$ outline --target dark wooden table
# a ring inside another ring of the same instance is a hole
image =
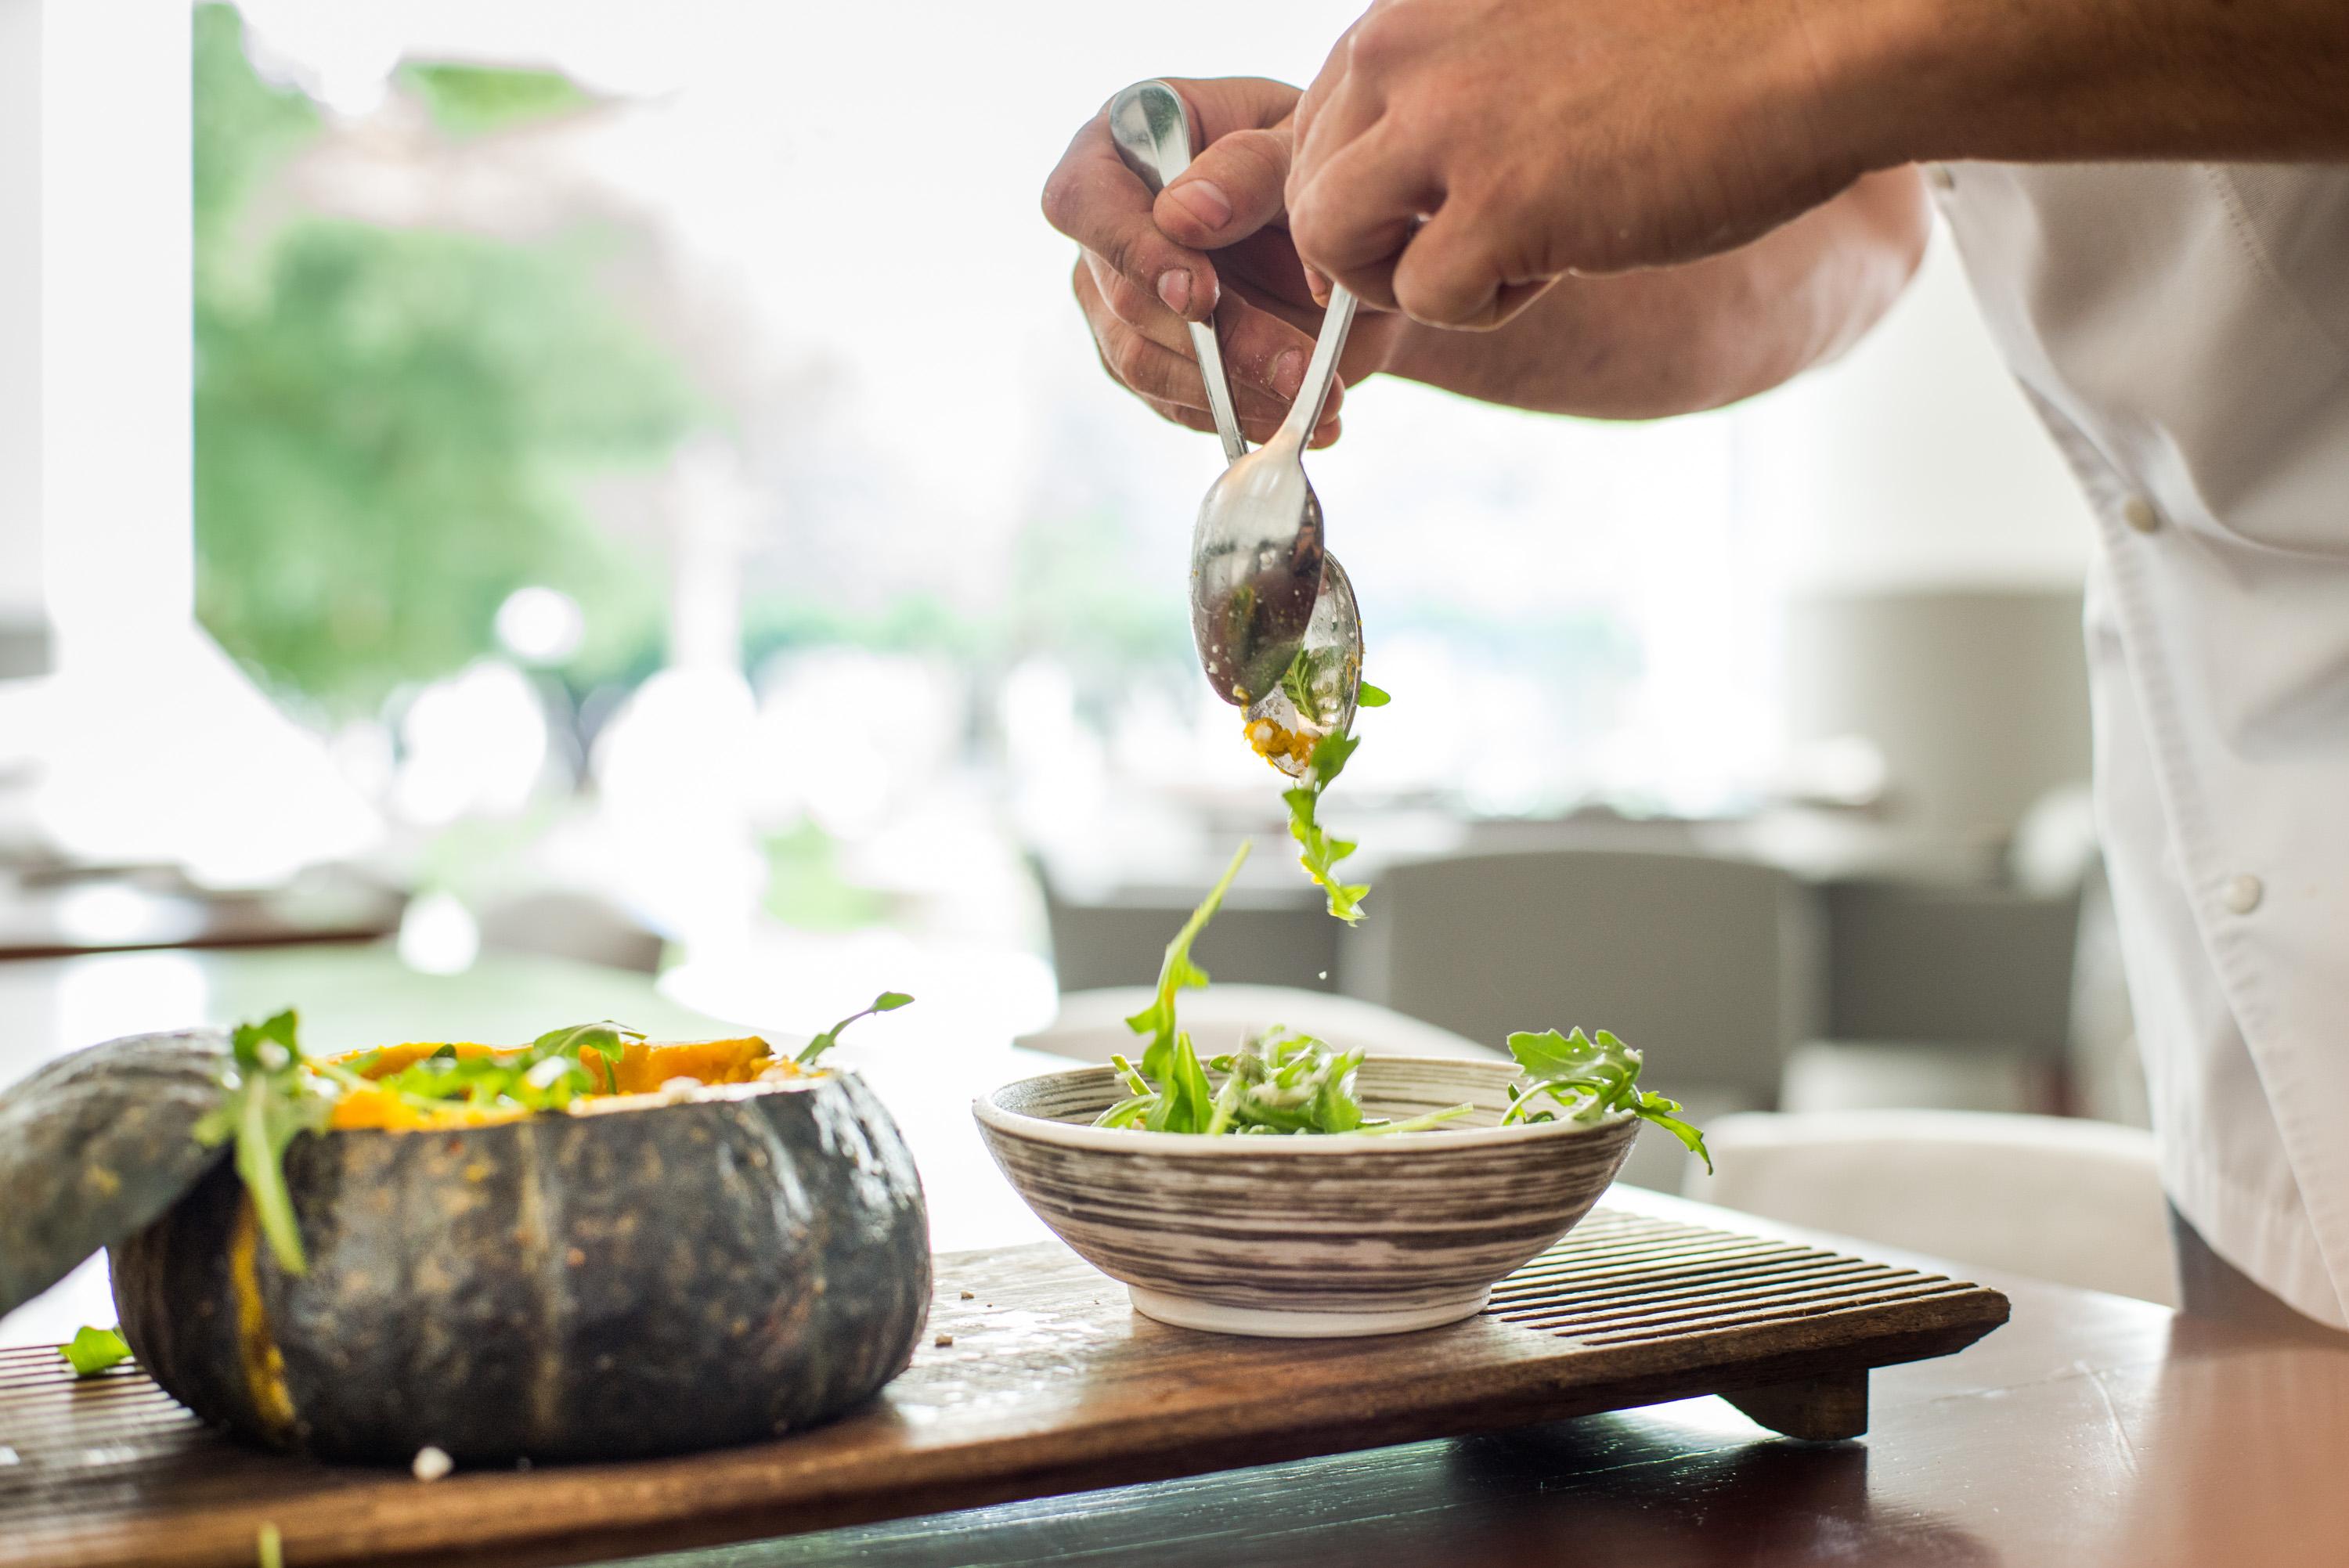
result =
[[[1806,1446],[1771,1437],[1717,1399],[1694,1400],[1479,1438],[1428,1442],[629,1561],[678,1568],[765,1568],[841,1563],[897,1568],[1049,1562],[1156,1564],[1587,1565],[1772,1564],[2264,1565],[2349,1563],[2349,1354],[2189,1321],[2146,1304],[1964,1269],[2013,1297],[2012,1323],[1958,1356],[1877,1373],[1870,1434],[1858,1443]],[[313,1008],[326,1037],[427,1035],[460,1012],[481,1036],[522,1035],[543,1022],[534,1012],[576,997],[564,1015],[613,1012],[663,1029],[693,1022],[635,977],[505,960],[450,980],[406,975],[388,953],[317,951],[191,958],[202,985],[181,998],[192,1010],[227,1016],[280,995]],[[858,1063],[900,1113],[936,1199],[940,1245],[999,1244],[1035,1233],[966,1131],[968,1093],[1044,1064],[1030,1054],[957,1033],[951,998],[929,998],[931,1020],[864,1047]],[[61,1033],[94,1007],[136,1015],[125,972],[78,971],[72,962],[0,967],[0,1017],[12,1021],[0,1076],[9,1079],[74,1039]],[[1787,1235],[1784,1228],[1621,1188],[1616,1205]]]

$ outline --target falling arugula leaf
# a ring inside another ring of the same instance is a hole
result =
[[[1252,841],[1243,841],[1224,872],[1165,949],[1153,1004],[1124,1021],[1134,1033],[1151,1037],[1143,1053],[1141,1071],[1152,1078],[1165,1079],[1172,1069],[1176,1046],[1175,996],[1178,990],[1206,986],[1209,975],[1190,958],[1191,945],[1216,911],[1252,849]]]
[[[1391,695],[1383,689],[1369,683],[1363,682],[1359,685],[1357,695],[1357,707],[1373,708],[1387,706],[1392,700]]]
[[[1370,890],[1368,884],[1348,884],[1341,881],[1336,863],[1355,852],[1357,842],[1336,838],[1318,822],[1319,799],[1339,775],[1360,743],[1358,738],[1332,732],[1315,745],[1305,782],[1282,792],[1290,812],[1290,834],[1300,847],[1299,862],[1316,883],[1324,888],[1329,913],[1350,924],[1362,919],[1361,902]]]
[[[810,1067],[826,1051],[836,1044],[839,1034],[850,1025],[864,1017],[903,1007],[915,1000],[910,995],[895,992],[884,992],[867,1007],[850,1016],[811,1039],[793,1059],[802,1068]]]
[[[1501,1124],[1554,1120],[1561,1110],[1570,1119],[1591,1122],[1616,1111],[1627,1112],[1664,1129],[1713,1169],[1701,1130],[1679,1116],[1683,1108],[1679,1102],[1636,1086],[1643,1063],[1642,1054],[1603,1028],[1593,1039],[1578,1027],[1568,1036],[1555,1030],[1511,1033],[1508,1047],[1522,1068],[1527,1083],[1510,1087],[1513,1101]],[[1557,1109],[1536,1107],[1545,1098]]]
[[[131,1355],[131,1349],[118,1330],[82,1326],[69,1343],[59,1347],[60,1353],[78,1378],[93,1377],[128,1359]]]
[[[237,1026],[221,1080],[228,1097],[196,1124],[192,1135],[209,1147],[234,1139],[233,1163],[246,1187],[261,1228],[281,1268],[289,1274],[303,1274],[306,1267],[297,1224],[283,1171],[284,1152],[295,1136],[323,1130],[332,1110],[332,1097],[316,1076],[307,1071],[296,1040],[297,1015],[289,1008],[262,1022]]]

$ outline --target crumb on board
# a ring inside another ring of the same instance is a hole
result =
[[[938,1347],[944,1347],[952,1346],[954,1342],[954,1336],[950,1334],[940,1333],[934,1338],[934,1345]]]
[[[963,1290],[959,1292],[959,1299],[966,1300],[975,1299],[975,1293],[968,1290]]]

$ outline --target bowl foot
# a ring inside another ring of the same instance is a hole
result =
[[[1490,1287],[1479,1289],[1469,1295],[1391,1309],[1299,1310],[1234,1306],[1130,1284],[1129,1293],[1134,1308],[1148,1317],[1173,1326],[1229,1335],[1297,1338],[1367,1336],[1412,1331],[1443,1326],[1475,1315],[1485,1305]]]

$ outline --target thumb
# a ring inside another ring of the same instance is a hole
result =
[[[1281,213],[1294,138],[1287,122],[1269,128],[1234,130],[1210,144],[1155,199],[1153,220],[1170,239],[1197,250],[1226,247],[1257,232]]]

